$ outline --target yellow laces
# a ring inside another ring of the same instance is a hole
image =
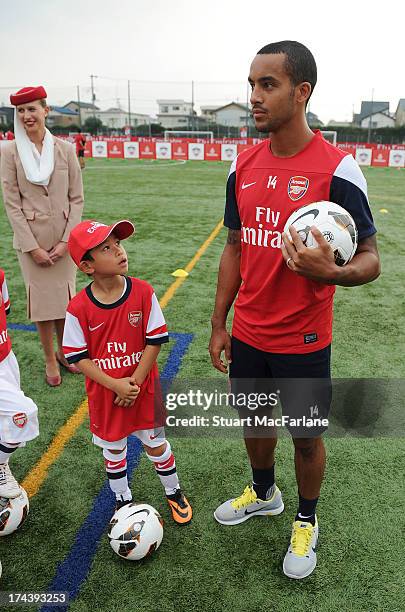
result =
[[[253,487],[248,485],[244,490],[243,494],[237,498],[234,499],[230,504],[237,510],[247,506],[256,501],[257,497],[256,493],[253,489]]]
[[[293,532],[292,536],[291,541],[292,552],[298,556],[306,556],[309,550],[311,542],[314,527],[310,523],[305,527],[301,527],[302,521],[295,521],[293,525]]]

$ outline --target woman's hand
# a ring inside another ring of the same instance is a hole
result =
[[[37,248],[29,252],[29,253],[33,259],[36,264],[42,267],[47,267],[51,266],[55,263],[54,262],[50,255],[46,250],[41,248]]]
[[[67,243],[63,242],[59,242],[49,253],[51,260],[55,263],[65,255],[67,251]]]

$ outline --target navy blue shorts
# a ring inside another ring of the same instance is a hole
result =
[[[233,404],[239,411],[241,418],[252,416],[249,436],[275,435],[273,430],[261,426],[274,415],[276,404],[281,406],[283,421],[282,425],[286,427],[292,436],[301,438],[316,437],[326,431],[332,396],[331,373],[331,346],[310,353],[300,354],[289,354],[271,353],[259,350],[233,337],[231,347],[232,361],[229,367]],[[259,393],[261,397],[258,402]]]

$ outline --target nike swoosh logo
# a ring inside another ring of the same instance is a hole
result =
[[[247,515],[252,514],[261,510],[263,510],[263,507],[259,508],[256,508],[258,509],[251,511],[245,510],[245,515]]]
[[[162,434],[160,433],[158,433],[158,434],[154,436],[150,435],[149,438],[150,436],[150,440],[153,440],[157,438]]]
[[[170,505],[173,510],[182,518],[187,518],[188,514],[187,512],[181,512],[178,507],[176,507],[172,502],[171,504],[169,499],[169,501]]]
[[[100,327],[105,323],[103,322],[98,325],[94,327],[91,327],[89,324],[88,328],[90,332],[94,331]]]
[[[250,183],[249,184],[245,184],[244,181],[241,187],[242,191],[243,190],[257,183],[255,182],[257,181]]]
[[[117,464],[114,462],[110,463],[112,462],[107,462],[106,467],[112,469],[117,467]]]

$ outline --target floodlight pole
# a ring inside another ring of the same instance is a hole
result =
[[[131,101],[130,84],[130,80],[128,80],[128,122],[130,130],[130,136],[131,134]]]
[[[372,88],[371,101],[371,110],[369,118],[368,133],[368,135],[367,142],[370,143],[371,137],[371,129],[373,110],[374,88]]]
[[[191,104],[191,128],[193,131],[194,127],[194,82],[192,79],[191,86],[192,99]]]
[[[80,131],[82,128],[82,123],[81,110],[80,91],[79,85],[77,85],[77,99],[79,118],[79,123]]]
[[[94,108],[96,98],[94,88],[94,78],[98,78],[97,77],[96,75],[90,75],[91,81],[92,102]],[[93,117],[95,118],[95,110],[93,107]]]

